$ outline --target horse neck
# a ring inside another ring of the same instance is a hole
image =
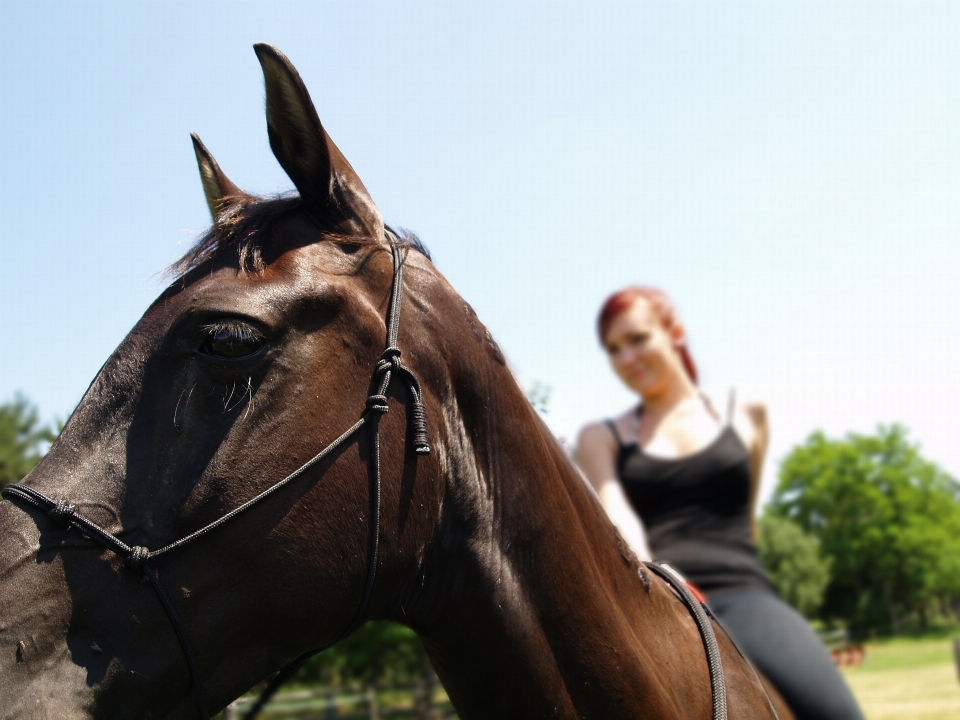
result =
[[[589,488],[524,397],[507,370],[487,367],[485,387],[466,387],[478,374],[459,380],[460,410],[446,413],[445,465],[448,469],[440,529],[429,566],[424,567],[421,591],[404,612],[420,633],[437,670],[463,718],[522,717],[581,717],[583,707],[602,708],[605,717],[635,716],[639,712],[663,712],[659,693],[643,691],[662,684],[652,653],[658,648],[651,634],[649,590],[636,557],[626,547]]]

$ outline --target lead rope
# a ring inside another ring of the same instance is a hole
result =
[[[371,422],[373,443],[371,503],[372,507],[370,560],[363,596],[354,619],[341,636],[349,634],[360,620],[372,592],[379,552],[380,489],[379,424],[373,417],[387,412],[389,408],[386,395],[394,372],[404,375],[413,398],[411,420],[415,453],[428,454],[430,450],[420,384],[414,373],[401,363],[397,344],[403,284],[403,268],[407,250],[391,243],[394,271],[393,285],[388,315],[387,346],[374,370],[374,378],[380,376],[379,392],[367,398],[365,410],[356,423],[299,468],[260,494],[215,521],[192,533],[155,551],[141,546],[129,546],[118,538],[76,512],[76,506],[63,500],[55,501],[29,486],[10,484],[0,490],[0,497],[10,501],[19,501],[42,511],[64,526],[73,528],[121,557],[128,568],[147,576],[174,628],[185,655],[193,683],[202,720],[209,720],[210,716],[196,657],[170,598],[149,563],[153,559],[185,545],[215,529],[271,495],[296,479],[339,447],[365,424]],[[263,705],[258,701],[257,710]]]

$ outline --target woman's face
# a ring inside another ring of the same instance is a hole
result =
[[[674,345],[683,339],[683,327],[677,324],[669,330],[662,325],[648,301],[639,297],[632,305],[611,320],[604,344],[614,370],[626,385],[642,396],[651,397],[662,392],[678,378],[685,377],[683,366]]]

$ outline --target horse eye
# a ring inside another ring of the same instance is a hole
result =
[[[231,360],[237,360],[249,357],[257,353],[264,345],[264,339],[255,329],[248,325],[235,322],[222,322],[206,326],[202,328],[206,336],[200,347],[200,352],[218,359]]]

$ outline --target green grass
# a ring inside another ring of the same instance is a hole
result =
[[[920,637],[889,639],[865,643],[866,655],[864,662],[858,668],[844,668],[843,674],[861,705],[868,720],[943,720],[960,718],[960,682],[954,662],[951,640],[953,636],[960,636],[960,630],[951,632],[939,632]]]
[[[867,654],[863,669],[872,671],[891,670],[905,670],[953,663],[953,654],[950,637],[931,638],[929,636],[918,638],[899,638],[865,643]]]

